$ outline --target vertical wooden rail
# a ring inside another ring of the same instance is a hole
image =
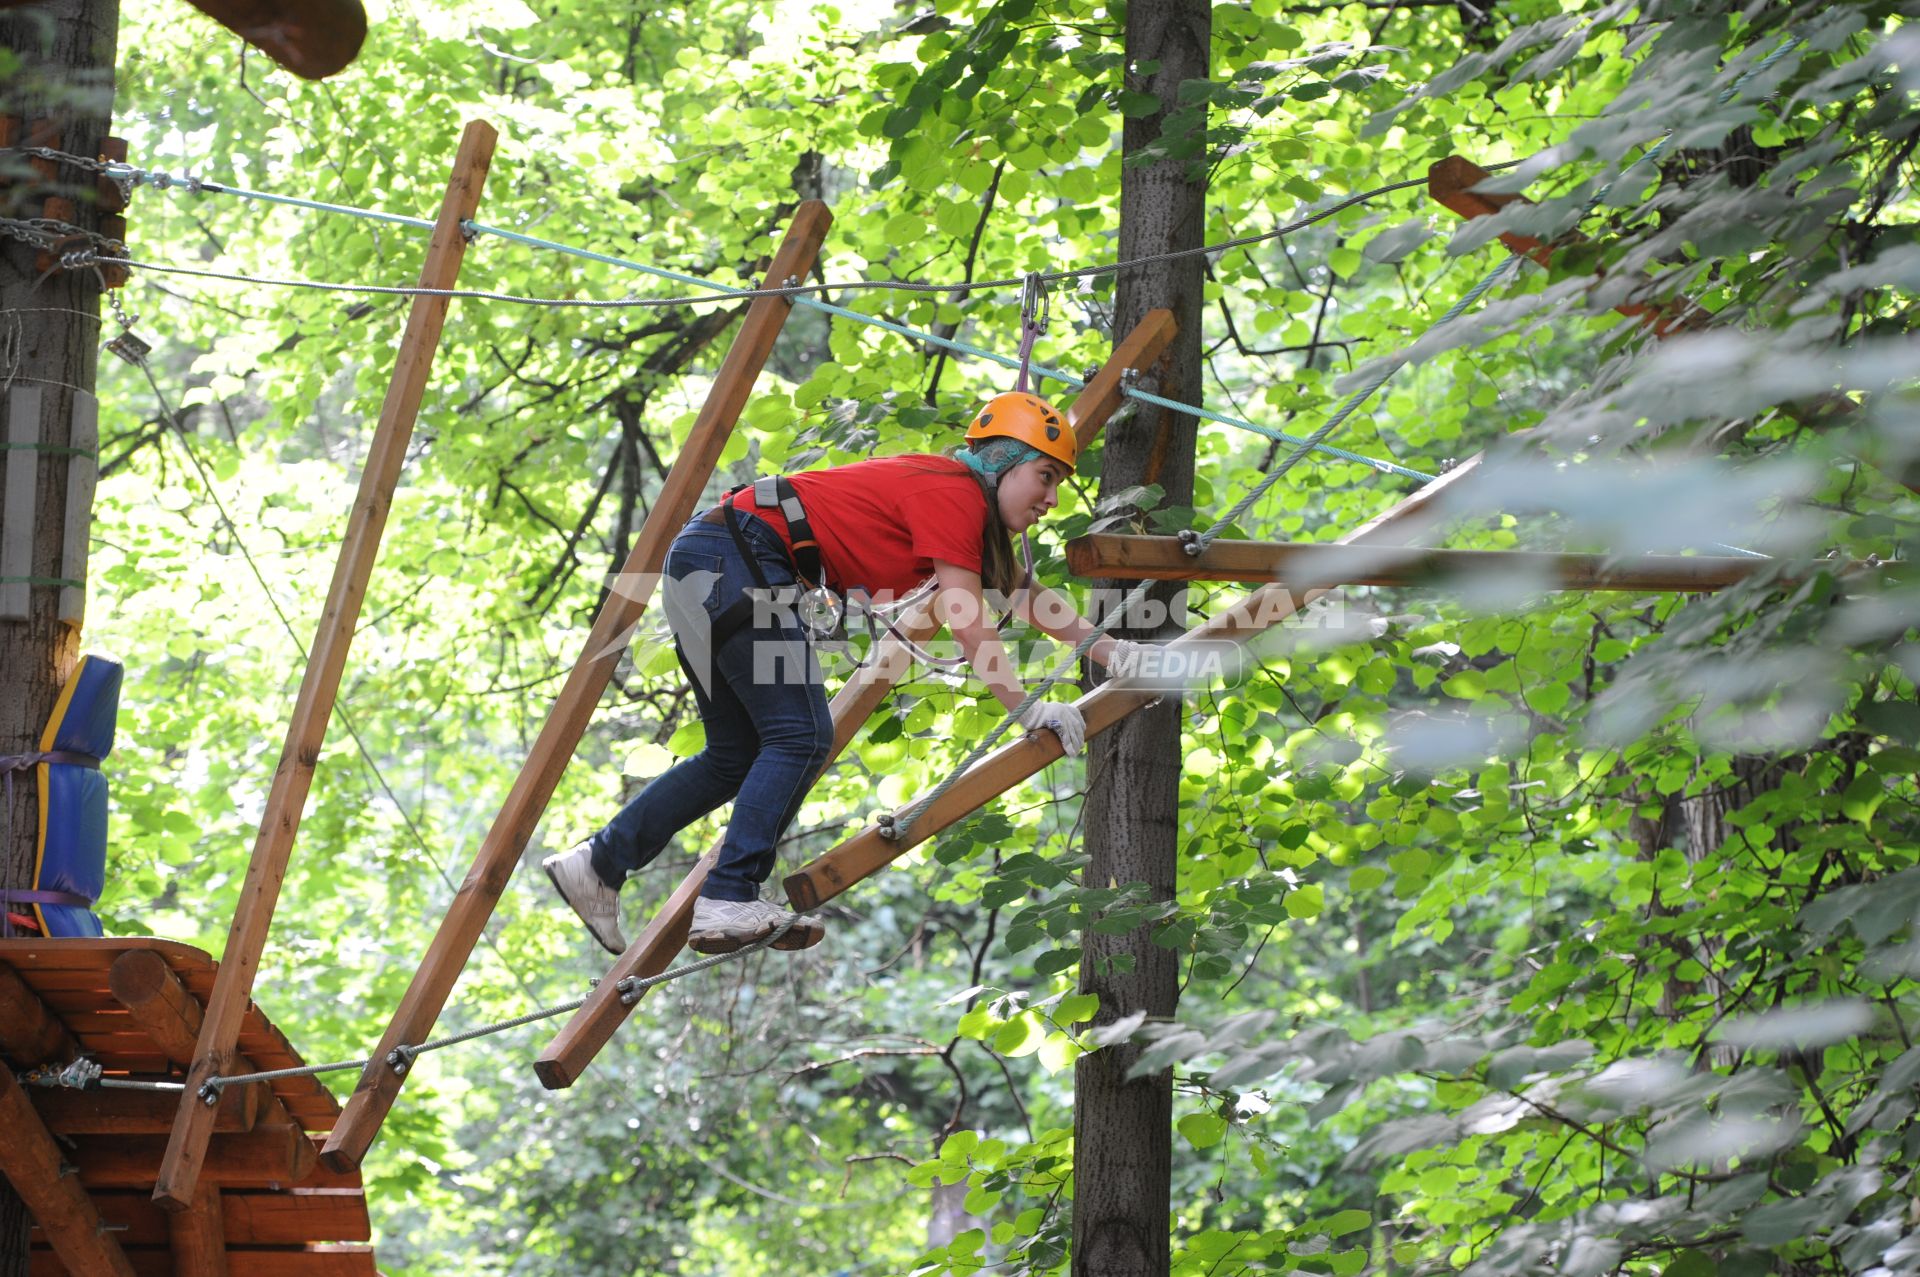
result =
[[[631,977],[645,978],[664,971],[686,941],[694,900],[719,855],[720,839],[699,859],[649,923],[536,1061],[535,1073],[549,1090],[572,1086],[632,1011],[619,994],[620,983]],[[1171,311],[1154,310],[1115,349],[1109,359],[1083,389],[1068,412],[1080,448],[1090,443],[1122,401],[1122,375],[1127,369],[1149,367],[1175,335],[1176,327]],[[913,662],[905,647],[890,636],[881,641],[869,662],[835,695],[830,708],[836,736],[829,762],[840,755]],[[928,604],[902,617],[898,627],[912,643],[922,643],[938,630]]]
[[[403,1083],[405,1073],[385,1063],[394,1048],[426,1040],[595,711],[632,631],[648,604],[672,540],[691,515],[792,306],[786,298],[764,297],[753,300],[707,398],[622,569],[622,587],[610,593],[591,629],[584,648],[411,983],[321,1154],[326,1165],[337,1172],[358,1168]],[[806,200],[799,208],[766,274],[768,287],[808,275],[833,218],[824,203]]]
[[[237,1040],[370,575],[449,306],[448,297],[414,298],[323,612],[274,777],[242,891],[202,1023],[195,1059],[154,1190],[154,1200],[167,1210],[190,1208],[216,1113],[196,1095],[208,1076],[232,1071]],[[445,290],[456,284],[466,245],[461,223],[475,214],[497,140],[496,130],[483,121],[471,121],[464,130],[420,276],[420,287]]]
[[[877,823],[841,844],[783,882],[795,908],[812,908],[836,896],[1061,757],[1060,741],[1050,733],[1035,733],[1000,747],[969,770],[941,799],[916,816],[907,838],[884,838]],[[1269,585],[1254,591],[1168,646],[1199,650],[1201,644],[1221,641],[1243,643],[1284,621],[1329,590],[1316,588],[1297,595],[1285,585]],[[1349,534],[1339,544],[1401,544],[1426,531],[1435,515],[1435,503],[1445,492],[1479,467],[1478,455]],[[1160,699],[1162,692],[1109,681],[1076,702],[1084,714],[1089,738],[1127,715]]]

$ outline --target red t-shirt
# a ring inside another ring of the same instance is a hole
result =
[[[965,464],[950,457],[911,454],[876,459],[789,476],[819,545],[828,586],[842,595],[858,588],[881,602],[902,597],[932,574],[935,559],[979,572],[987,514],[986,495]],[[751,487],[735,496],[734,505],[769,523],[791,547],[787,522],[778,508],[758,508]]]

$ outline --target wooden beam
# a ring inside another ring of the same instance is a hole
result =
[[[226,1254],[229,1277],[379,1277],[371,1247],[311,1244],[297,1249],[277,1248],[230,1248]],[[171,1252],[161,1247],[131,1248],[127,1253],[135,1277],[177,1277]],[[29,1277],[94,1277],[84,1270],[76,1274],[60,1263],[51,1251],[36,1248],[31,1254]]]
[[[1779,567],[1773,560],[1742,557],[1657,555],[1631,556],[1520,551],[1443,550],[1330,544],[1215,540],[1199,556],[1189,556],[1175,537],[1096,534],[1073,539],[1067,546],[1068,566],[1075,575],[1110,578],[1291,583],[1295,586],[1438,586],[1477,581],[1522,590],[1714,591],[1741,582],[1760,570]]]
[[[39,997],[10,966],[0,965],[0,1054],[15,1067],[29,1067],[51,1061],[64,1063],[79,1054],[79,1045],[59,1019],[52,1014]]]
[[[549,1090],[572,1086],[632,1011],[618,990],[622,980],[652,976],[666,970],[686,941],[694,900],[719,854],[720,840],[715,841],[573,1016],[535,1062],[536,1075]],[[1169,310],[1153,310],[1128,334],[1067,410],[1081,449],[1093,441],[1122,402],[1123,374],[1127,369],[1150,366],[1178,330]],[[835,733],[829,763],[845,750],[895,685],[911,668],[913,659],[907,646],[889,634],[880,641],[864,666],[842,686],[829,705]],[[904,614],[895,626],[908,641],[919,646],[939,631],[929,600]]]
[[[944,796],[919,814],[905,837],[887,839],[874,824],[783,881],[794,908],[810,910],[831,899],[1061,757],[1059,739],[1050,731],[1029,734],[1002,746],[966,772]],[[1264,586],[1166,646],[1186,652],[1205,652],[1205,645],[1220,642],[1241,643],[1277,625],[1327,591],[1323,589],[1299,592],[1278,584]],[[1400,544],[1430,528],[1439,517],[1437,503],[1470,474],[1477,473],[1482,457],[1476,456],[1343,538],[1341,544]],[[1087,736],[1097,735],[1127,715],[1161,698],[1162,690],[1109,681],[1076,702],[1085,717]]]
[[[115,959],[108,973],[108,990],[125,1009],[132,1024],[149,1036],[167,1058],[184,1067],[191,1066],[203,1026],[203,1009],[160,954],[151,950],[129,950]]]
[[[250,1132],[211,1136],[202,1161],[199,1182],[222,1187],[287,1188],[306,1181],[317,1163],[313,1143],[298,1127],[258,1125]],[[74,1138],[70,1160],[77,1169],[82,1184],[90,1188],[143,1188],[155,1184],[156,1169],[169,1142],[165,1136],[87,1136]],[[172,1207],[155,1197],[156,1203],[171,1213]]]
[[[1126,372],[1150,368],[1176,335],[1178,326],[1170,309],[1156,309],[1148,312],[1120,344],[1101,368],[1079,393],[1067,415],[1074,426],[1078,448],[1084,450],[1103,429],[1107,421],[1123,402]]]
[[[575,750],[648,603],[674,537],[692,515],[792,306],[786,298],[760,297],[751,304],[710,391],[624,565],[618,587],[608,594],[584,646],[505,802],[476,853],[468,873],[323,1151],[326,1162],[337,1170],[359,1166],[405,1079],[385,1060],[397,1046],[425,1041],[494,909]],[[819,200],[800,205],[768,270],[765,282],[770,287],[810,273],[833,217]]]
[[[350,65],[362,47],[369,26],[361,0],[191,0],[194,6],[290,71],[308,80],[319,80],[335,74]]]
[[[229,1277],[222,1214],[222,1191],[213,1184],[203,1181],[197,1185],[189,1209],[169,1214],[169,1243],[178,1277]]]
[[[108,990],[127,1011],[129,1020],[158,1046],[165,1057],[185,1069],[191,1067],[204,1022],[202,1006],[159,952],[149,949],[130,949],[117,956],[108,972]],[[272,1126],[299,1124],[266,1083],[224,1088],[222,1092],[244,1090],[256,1092],[257,1115],[243,1129],[250,1129],[256,1120]],[[232,1072],[252,1072],[255,1066],[248,1056],[236,1052],[232,1058]],[[215,1109],[215,1129],[219,1129],[221,1107]]]
[[[90,1198],[75,1177],[67,1173],[59,1146],[42,1123],[10,1069],[0,1068],[0,1138],[0,1169],[36,1221],[59,1259],[73,1272],[131,1277],[133,1270],[115,1238],[105,1230]]]
[[[353,1189],[318,1189],[303,1187],[277,1190],[226,1189],[221,1192],[222,1230],[228,1247],[303,1245],[314,1240],[365,1241],[371,1238],[370,1218],[363,1192]],[[97,1211],[124,1249],[168,1245],[171,1221],[178,1216],[161,1210],[146,1193],[135,1189],[100,1190],[91,1195]]]
[[[50,1130],[61,1136],[98,1135],[165,1135],[170,1131],[178,1100],[172,1093],[106,1089],[34,1088],[29,1088],[36,1110]],[[222,1133],[249,1132],[259,1120],[264,1100],[271,1098],[264,1083],[224,1087],[215,1114],[215,1131]]]
[[[1429,197],[1468,220],[1492,214],[1513,203],[1531,203],[1518,193],[1483,193],[1474,189],[1492,174],[1457,154],[1432,164],[1429,171]],[[1624,302],[1613,307],[1619,314],[1636,319],[1650,328],[1656,339],[1700,328],[1711,322],[1712,314],[1683,296],[1659,303]],[[1543,267],[1549,266],[1556,248],[1585,238],[1576,234],[1554,245],[1523,233],[1503,232],[1497,237],[1513,254],[1527,257]],[[1652,290],[1655,282],[1642,276],[1639,285]],[[1595,275],[1605,277],[1605,270],[1596,266]]]
[[[233,1072],[235,1048],[364,597],[451,299],[443,296],[415,296],[402,338],[395,369],[364,466],[360,486],[272,785],[206,1013],[173,1134],[156,1183],[155,1198],[163,1206],[184,1209],[191,1203],[198,1165],[211,1132],[213,1112],[196,1095],[208,1076]],[[422,288],[449,289],[456,283],[466,244],[461,223],[474,215],[497,140],[493,127],[475,120],[464,131],[420,275]]]
[[[30,1096],[43,1123],[56,1135],[165,1135],[170,1131],[178,1102],[174,1093],[111,1089],[29,1088]],[[265,1083],[224,1087],[215,1114],[215,1130],[223,1134],[251,1130],[259,1117]]]

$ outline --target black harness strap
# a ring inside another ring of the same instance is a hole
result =
[[[820,549],[792,483],[783,476],[758,479],[751,485],[741,485],[729,491],[723,501],[724,520],[730,534],[755,583],[755,592],[734,602],[715,619],[711,641],[715,653],[741,629],[751,624],[757,607],[764,603],[796,614],[801,595],[824,587]],[[787,521],[791,547],[789,558],[799,580],[793,584],[776,587],[769,583],[752,546],[746,541],[733,498],[747,486],[752,486],[758,508],[779,508]]]

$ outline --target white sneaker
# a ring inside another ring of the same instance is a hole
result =
[[[730,953],[759,941],[791,920],[793,924],[771,947],[782,950],[800,950],[816,944],[824,937],[824,924],[814,915],[796,915],[769,902],[757,900],[740,902],[712,899],[702,896],[696,899],[689,934],[688,946],[698,952],[711,954]]]
[[[620,929],[617,890],[607,886],[593,869],[589,844],[583,841],[564,852],[546,858],[541,862],[556,891],[581,919],[594,939],[610,952],[618,956],[626,951],[627,943]]]

